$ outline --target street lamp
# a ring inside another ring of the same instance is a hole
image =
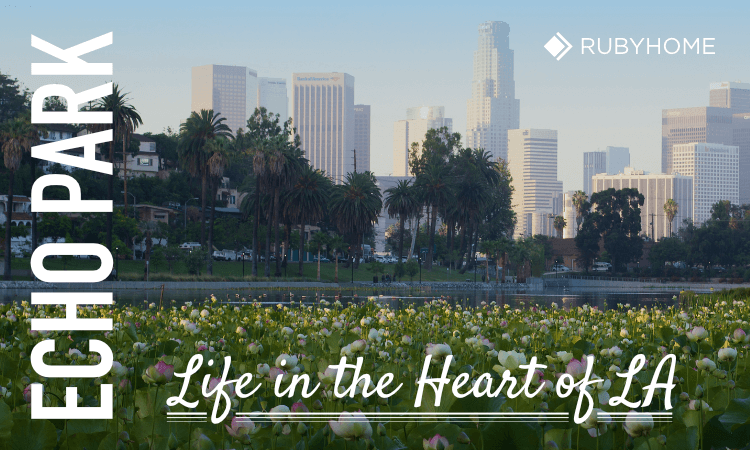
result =
[[[184,221],[184,229],[186,229],[186,222],[187,212],[187,208],[189,201],[194,200],[198,200],[198,198],[196,197],[194,198],[189,199],[185,202]]]
[[[137,219],[137,212],[136,214],[137,208],[137,201],[135,195],[131,193],[133,192],[129,192],[126,194],[133,196],[134,217],[135,218]],[[125,194],[125,191],[121,191],[122,194]]]
[[[418,255],[418,260],[420,272],[420,286],[422,283],[422,273],[421,256],[421,252],[419,256]]]
[[[115,275],[117,280],[119,281],[119,247],[116,247],[116,264]]]
[[[245,259],[245,255],[244,250],[241,255],[242,261],[242,272],[243,280],[245,275],[244,263]]]

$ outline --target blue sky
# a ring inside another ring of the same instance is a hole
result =
[[[558,172],[566,190],[582,188],[582,153],[610,146],[630,146],[632,165],[650,171],[660,171],[661,131],[661,108],[707,106],[710,81],[750,81],[750,47],[745,34],[750,2],[733,1],[717,3],[684,1],[642,2],[389,2],[290,1],[194,2],[13,2],[6,0],[0,6],[3,26],[0,30],[0,71],[12,74],[32,89],[48,83],[63,83],[80,90],[98,85],[106,79],[93,77],[47,78],[30,75],[30,63],[52,60],[30,46],[31,33],[64,48],[112,31],[115,44],[88,57],[88,61],[114,62],[114,80],[124,86],[145,120],[141,131],[158,132],[169,125],[175,129],[190,109],[190,66],[209,64],[243,65],[258,70],[259,76],[291,78],[291,72],[336,71],[355,76],[355,102],[372,105],[371,169],[381,176],[391,173],[393,122],[404,118],[407,106],[445,105],[447,116],[454,118],[454,130],[465,134],[466,110],[472,75],[472,56],[477,44],[477,26],[488,19],[509,22],[511,48],[515,50],[516,95],[521,101],[521,127],[558,129],[559,145]],[[715,38],[715,55],[633,55],[632,46],[629,55],[580,55],[580,42],[582,37],[607,38]],[[542,47],[558,31],[575,47],[559,62]]]

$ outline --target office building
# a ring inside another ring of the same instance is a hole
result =
[[[729,108],[733,114],[744,113],[750,113],[750,83],[732,82],[719,82],[710,84],[709,107]]]
[[[551,236],[553,232],[552,224],[553,216],[557,212],[556,201],[562,191],[562,182],[557,180],[557,130],[518,129],[508,131],[508,167],[513,180],[512,185],[514,189],[512,204],[517,216],[517,225],[513,234],[517,238],[539,234]]]
[[[678,144],[697,143],[711,143],[727,145],[732,145],[732,109],[720,107],[693,107],[691,108],[668,109],[662,110],[662,172],[669,174],[674,171],[673,162],[673,146]]]
[[[659,240],[670,235],[670,231],[675,234],[685,219],[693,219],[693,180],[691,176],[676,174],[648,174],[644,171],[626,167],[623,171],[617,174],[598,174],[593,177],[593,193],[613,188],[617,190],[625,188],[636,188],[644,197],[644,204],[641,208],[641,235],[648,236],[654,240]],[[664,205],[669,199],[673,199],[678,204],[678,211],[671,225],[664,211]]]
[[[497,158],[508,159],[508,130],[520,128],[520,101],[515,96],[514,67],[514,52],[509,47],[509,38],[510,28],[507,23],[491,21],[479,25],[478,47],[474,54],[471,98],[467,102],[467,121],[466,144],[468,148],[483,148]]]
[[[407,109],[406,120],[397,121],[394,125],[394,139],[393,152],[394,156],[393,171],[393,176],[410,176],[409,159],[412,144],[416,143],[420,146],[420,150],[426,134],[429,129],[438,129],[443,127],[447,127],[449,133],[452,132],[452,119],[445,117],[445,109],[441,106],[421,106]]]
[[[693,209],[692,216],[695,224],[699,225],[709,219],[711,214],[711,207],[720,200],[728,200],[734,204],[739,203],[739,147],[707,143],[689,143],[674,145],[674,171],[680,174],[693,177]]]
[[[592,192],[592,177],[597,174],[607,172],[606,153],[602,151],[597,151],[593,152],[584,152],[583,156],[584,160],[583,165],[583,190],[589,198]]]
[[[354,105],[354,130],[355,134],[354,143],[354,148],[356,151],[356,168],[358,172],[370,171],[370,152],[371,122],[370,105]]]
[[[246,112],[247,68],[238,66],[212,65],[192,67],[192,76],[191,89],[192,93],[191,104],[191,111],[198,113],[202,110],[213,110],[215,114],[219,114],[227,119],[224,123],[230,128],[233,134],[240,128],[246,128]]]
[[[615,175],[624,171],[626,167],[630,167],[630,157],[629,148],[625,147],[617,147],[607,146],[604,151],[606,158],[606,173],[610,175]]]
[[[247,129],[247,121],[253,114],[258,104],[258,92],[259,80],[257,76],[257,71],[248,68],[246,71],[246,111],[245,124],[243,125],[243,129]]]
[[[280,78],[270,78],[260,77],[257,82],[257,106],[266,108],[267,111],[273,114],[278,114],[280,119],[280,123],[284,123],[288,118],[288,106],[289,102],[286,79]],[[296,127],[296,124],[291,125]]]
[[[331,73],[294,73],[292,89],[292,115],[293,123],[301,139],[301,147],[313,168],[325,171],[337,184],[341,184],[348,173],[353,172],[354,129],[354,77],[348,74],[335,72]]]
[[[740,178],[739,185],[739,204],[742,205],[750,204],[750,176],[746,176],[750,173],[750,113],[733,114],[732,141],[732,145],[737,146],[739,151],[739,172],[744,175]]]
[[[562,215],[566,222],[566,226],[563,230],[563,238],[568,239],[577,237],[577,212],[573,200],[576,191],[568,191],[563,194],[563,208]]]

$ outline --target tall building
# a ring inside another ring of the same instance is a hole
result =
[[[577,233],[577,212],[573,200],[576,191],[569,191],[564,193],[563,198],[563,208],[562,215],[566,222],[566,226],[563,230],[563,238],[567,239],[576,237]]]
[[[584,152],[583,156],[584,160],[583,165],[583,190],[589,198],[592,193],[592,177],[597,174],[607,172],[607,162],[606,153],[602,151],[597,151],[593,152]]]
[[[709,105],[712,107],[727,108],[731,109],[733,114],[742,113],[750,113],[750,83],[732,82],[719,82],[710,84]]]
[[[664,211],[664,205],[669,199],[673,199],[678,205],[678,212],[671,224],[671,231],[675,234],[685,219],[693,217],[693,179],[689,176],[677,174],[648,174],[641,170],[636,170],[627,166],[622,172],[615,174],[598,174],[593,177],[593,187],[594,193],[613,188],[617,190],[625,188],[636,188],[644,197],[644,204],[641,208],[641,233],[657,241],[670,234],[670,223]]]
[[[407,109],[406,120],[397,121],[394,125],[394,151],[393,176],[410,176],[411,172],[409,168],[409,156],[413,142],[422,145],[426,134],[429,129],[435,129],[447,127],[449,132],[452,132],[452,119],[445,117],[445,109],[441,106],[421,106]]]
[[[750,174],[750,113],[733,114],[732,145],[737,146],[739,150],[739,172],[742,174]],[[739,186],[739,199],[740,205],[750,204],[750,176],[745,175],[740,177]]]
[[[724,107],[694,107],[690,108],[668,109],[662,110],[662,172],[670,174],[674,171],[673,162],[673,146],[678,144],[697,143],[710,143],[732,145],[733,140],[732,133],[732,110]]]
[[[258,105],[258,86],[259,80],[257,76],[257,71],[251,69],[247,69],[246,82],[246,119],[244,128],[246,128],[247,119],[250,119]]]
[[[674,145],[674,170],[679,174],[693,177],[693,210],[692,215],[694,223],[698,226],[710,218],[712,205],[721,200],[727,200],[736,205],[739,201],[739,147],[707,143],[690,143]]]
[[[466,143],[469,148],[483,148],[497,158],[508,159],[508,130],[520,128],[520,101],[515,96],[514,67],[514,52],[509,47],[510,26],[504,22],[489,21],[479,25],[478,47],[474,54],[472,88],[472,96],[467,102],[467,122]]]
[[[617,147],[607,146],[604,152],[606,155],[606,173],[610,175],[615,175],[624,171],[626,167],[630,167],[630,157],[629,148],[625,147]]]
[[[358,172],[370,171],[370,150],[371,122],[370,105],[354,105],[354,119],[355,123],[354,130],[355,134],[354,147],[356,150],[356,167]]]
[[[239,66],[207,65],[192,67],[192,76],[191,89],[192,93],[191,106],[191,111],[198,112],[204,109],[208,110],[212,109],[215,114],[219,114],[227,119],[224,123],[230,128],[233,134],[240,128],[246,128],[247,76],[247,68]]]
[[[293,73],[292,112],[293,123],[301,139],[301,146],[312,167],[325,171],[338,184],[342,183],[347,173],[353,172],[354,126],[354,77],[344,73],[332,72],[334,73]]]
[[[513,180],[512,185],[514,189],[512,204],[517,216],[517,224],[514,234],[517,238],[539,234],[553,235],[552,215],[558,212],[556,207],[557,199],[562,190],[562,182],[557,180],[557,130],[518,129],[508,131],[508,167]]]
[[[288,106],[289,100],[288,96],[286,79],[280,78],[268,78],[263,77],[258,78],[257,89],[257,107],[266,107],[266,110],[274,114],[279,114],[281,123],[285,122],[288,118]],[[296,127],[296,123],[291,125]]]

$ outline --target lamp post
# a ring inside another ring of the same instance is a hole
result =
[[[420,286],[422,283],[422,274],[421,257],[421,252],[419,256],[418,255],[418,259],[420,274]]]
[[[184,229],[186,229],[186,224],[187,210],[187,206],[189,202],[189,201],[199,199],[196,197],[194,198],[189,199],[185,202],[184,221]]]
[[[117,280],[119,281],[119,247],[116,247],[116,255],[115,253],[116,260],[116,264],[115,275]]]
[[[245,275],[244,263],[245,259],[245,255],[244,250],[241,255],[242,261],[242,272],[243,280]]]
[[[132,196],[133,198],[134,216],[134,218],[138,219],[137,218],[136,212],[137,210],[137,201],[135,195],[131,193],[133,192],[128,192],[127,194]],[[125,191],[121,191],[122,194],[125,194]]]

